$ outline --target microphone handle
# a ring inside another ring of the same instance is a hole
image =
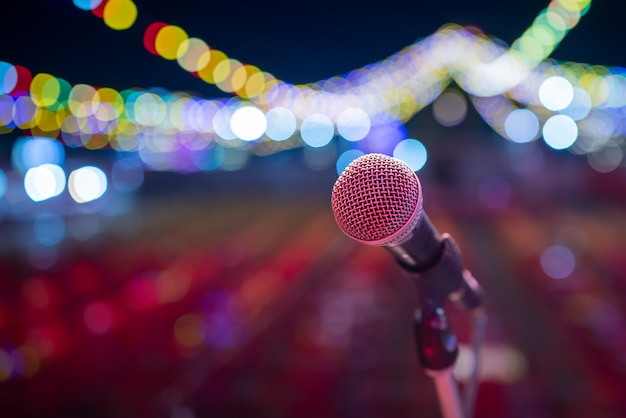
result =
[[[462,309],[475,309],[481,307],[483,303],[482,290],[469,271],[464,266],[459,248],[449,234],[440,235],[426,214],[422,212],[421,217],[413,231],[412,236],[403,244],[384,247],[391,252],[402,267],[417,278],[422,301],[425,305],[429,305],[431,310],[442,306],[446,300],[450,300]]]
[[[409,267],[412,271],[426,271],[438,263],[443,251],[443,239],[427,215],[426,212],[422,211],[419,219],[409,239],[401,244],[386,247],[402,265]]]

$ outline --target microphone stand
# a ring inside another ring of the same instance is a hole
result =
[[[445,418],[464,418],[464,414],[461,404],[458,387],[452,372],[458,353],[457,339],[451,331],[444,310],[440,308],[423,307],[416,310],[414,320],[414,327],[419,359],[426,374],[433,379],[436,389],[441,410]]]
[[[486,317],[482,304],[482,292],[478,284],[469,271],[464,268],[458,248],[449,234],[442,234],[441,239],[441,252],[435,263],[430,265],[424,270],[417,269],[413,266],[399,262],[403,268],[415,277],[419,292],[420,306],[414,313],[414,329],[419,359],[426,374],[433,379],[436,389],[441,410],[444,418],[472,418],[479,379],[480,353],[485,331]],[[443,305],[446,300],[451,300],[460,307],[472,311],[474,318],[472,338],[473,369],[465,389],[465,399],[462,403],[458,386],[453,374],[454,365],[458,356],[458,343],[443,309]],[[453,287],[450,283],[457,283]]]

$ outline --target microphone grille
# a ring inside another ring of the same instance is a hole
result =
[[[348,165],[334,184],[331,201],[336,222],[342,231],[355,240],[371,245],[398,245],[408,240],[413,229],[419,220],[422,204],[421,187],[417,176],[410,167],[398,159],[381,154],[368,154],[358,158]]]

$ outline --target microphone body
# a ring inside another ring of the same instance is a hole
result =
[[[448,300],[465,309],[476,309],[482,305],[482,293],[478,284],[464,265],[457,245],[449,234],[440,235],[422,208],[422,195],[421,186],[415,173],[403,161],[381,154],[367,154],[353,161],[344,171],[335,183],[331,200],[336,221],[341,230],[351,238],[368,245],[384,246],[404,269],[418,278],[422,302],[433,310]]]

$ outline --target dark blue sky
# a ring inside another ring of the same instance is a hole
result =
[[[268,2],[250,1],[135,0],[140,18],[130,30],[117,32],[110,29],[98,18],[75,7],[70,0],[12,1],[10,6],[3,6],[1,29],[0,60],[27,66],[33,73],[48,72],[72,82],[118,88],[162,86],[174,90],[191,90],[207,96],[225,95],[181,70],[177,64],[149,54],[142,45],[142,33],[150,22],[160,21],[181,26],[191,36],[202,38],[210,45],[243,62],[256,65],[280,78],[293,82],[309,82],[343,73],[387,57],[415,40],[429,35],[442,25],[450,22],[481,27],[484,32],[498,37],[509,43],[522,33],[540,11],[547,6],[548,0],[503,1],[489,0],[462,1],[458,0],[421,1],[390,0],[371,2],[336,0],[281,0]],[[614,2],[595,0],[588,12],[552,55],[557,59],[598,64],[626,66],[626,53],[623,7]]]

